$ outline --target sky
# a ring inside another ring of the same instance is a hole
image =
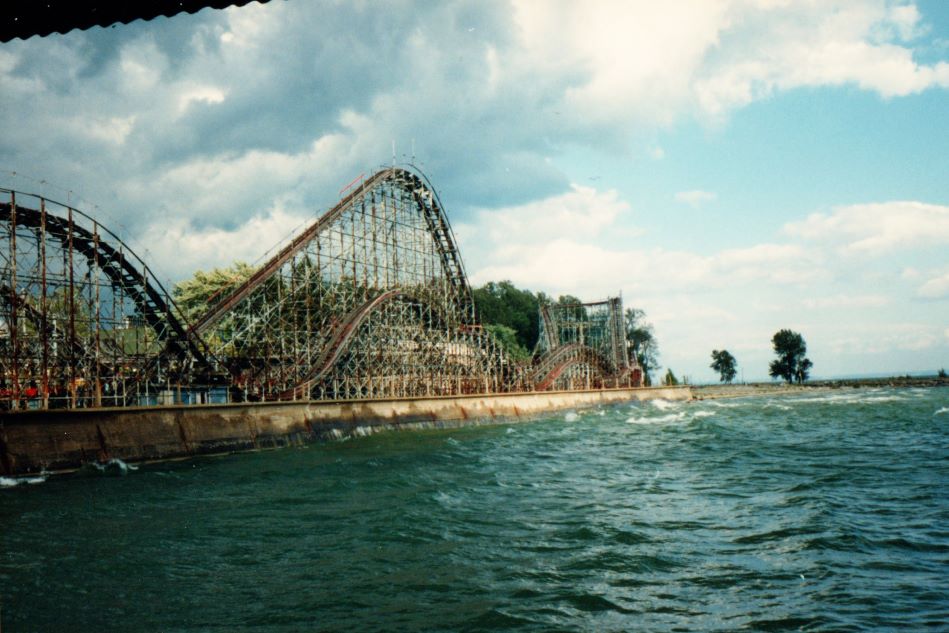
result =
[[[430,178],[449,214],[472,284],[506,279],[523,288],[596,300],[621,293],[626,306],[642,309],[656,330],[662,366],[699,383],[718,379],[709,366],[714,348],[732,351],[744,380],[766,379],[773,333],[786,327],[803,334],[816,378],[873,373],[899,374],[949,368],[949,2],[867,0],[768,0],[387,2],[276,0],[271,2],[0,44],[0,186],[43,195],[85,210],[127,241],[168,284],[237,259],[253,262],[332,206],[350,181],[390,163],[414,163]]]

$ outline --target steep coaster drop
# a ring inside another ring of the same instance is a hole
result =
[[[541,338],[531,363],[517,363],[480,324],[460,254],[441,201],[423,175],[393,166],[366,179],[244,281],[211,299],[207,310],[190,324],[146,264],[121,240],[83,212],[33,195],[0,189],[0,409],[7,410],[252,401],[370,399],[482,394],[640,386],[642,373],[628,355],[620,298],[594,303],[541,307]]]

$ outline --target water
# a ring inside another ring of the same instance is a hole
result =
[[[393,630],[658,631],[804,630],[813,631],[949,630],[949,390],[880,390],[688,403],[655,402],[549,415],[529,424],[384,434],[309,447],[153,465],[133,470],[114,467],[22,483],[8,480],[1,491],[0,595],[3,631],[389,631]]]

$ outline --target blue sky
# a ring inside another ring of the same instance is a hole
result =
[[[508,278],[521,287],[597,299],[622,291],[626,304],[644,309],[659,338],[662,365],[700,382],[715,379],[709,367],[711,349],[732,350],[747,379],[766,377],[771,335],[785,326],[803,333],[818,376],[949,369],[949,4],[939,2],[731,0],[699,1],[365,3],[288,0],[1,44],[0,185],[71,201],[124,235],[169,282],[237,258],[251,261],[333,204],[345,183],[390,161],[394,142],[399,161],[415,156],[447,206],[473,283]]]

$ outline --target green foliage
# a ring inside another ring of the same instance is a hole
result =
[[[674,374],[670,368],[669,368],[663,380],[663,384],[666,386],[675,386],[679,384],[679,381]]]
[[[515,360],[520,361],[525,361],[529,359],[531,354],[527,349],[518,343],[516,331],[512,328],[499,324],[488,324],[483,327],[487,331],[498,341],[507,354]]]
[[[775,334],[772,339],[773,348],[778,358],[769,364],[770,375],[774,378],[782,378],[789,383],[794,382],[802,383],[808,379],[810,370],[813,366],[812,361],[805,357],[806,351],[806,343],[801,335],[788,329],[782,329]]]
[[[937,377],[941,379],[943,379],[947,378],[947,374],[944,368],[941,368],[938,372]]]
[[[645,386],[650,386],[652,382],[650,372],[661,368],[658,362],[659,351],[652,324],[645,321],[645,313],[642,309],[630,308],[625,310],[626,335],[631,357],[635,357],[643,372]]]
[[[481,322],[485,325],[502,325],[514,331],[517,344],[526,350],[534,350],[539,334],[538,312],[540,299],[530,291],[517,289],[511,282],[506,280],[499,282],[490,282],[472,291],[475,303]],[[549,302],[549,297],[542,295],[543,300]]]
[[[194,321],[204,313],[213,303],[215,298],[220,298],[229,289],[235,287],[246,280],[254,273],[255,269],[247,263],[238,261],[226,268],[216,268],[208,272],[200,271],[195,272],[191,279],[185,280],[176,284],[173,291],[174,300],[188,321]]]
[[[712,355],[712,362],[710,366],[713,370],[717,371],[720,375],[720,382],[724,382],[731,383],[735,378],[737,373],[736,369],[737,365],[736,359],[726,350],[713,350]]]
[[[561,305],[573,305],[582,304],[581,300],[575,296],[567,294],[568,295],[560,295],[558,298],[557,303]]]

